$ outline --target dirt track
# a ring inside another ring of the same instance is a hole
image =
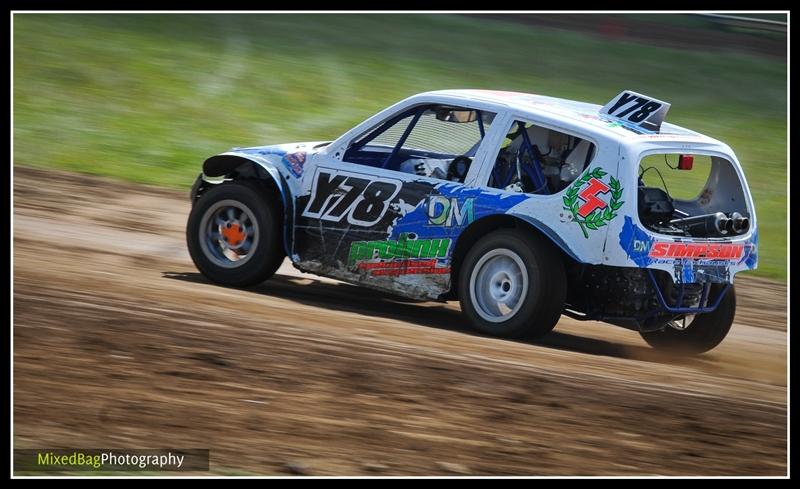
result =
[[[597,323],[579,323],[563,317],[555,332],[537,344],[477,336],[467,329],[456,304],[414,303],[298,272],[286,263],[275,278],[252,290],[234,290],[210,284],[197,273],[185,250],[183,231],[190,204],[183,193],[71,175],[14,167],[14,447],[210,448],[213,474],[430,475],[784,475],[786,471],[786,288],[774,282],[737,278],[740,307],[731,335],[714,352],[691,360],[657,355],[633,332]]]

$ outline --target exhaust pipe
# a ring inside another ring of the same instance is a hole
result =
[[[743,217],[739,226],[740,231],[737,231],[741,234],[749,230],[749,218],[745,217]]]
[[[749,226],[749,218],[743,216],[737,212],[733,212],[730,216],[731,227],[731,231],[737,234],[742,234],[748,230]]]
[[[733,228],[733,221],[721,212],[714,213],[673,220],[670,223],[687,231],[693,236],[703,237],[726,236]]]
[[[723,233],[721,234],[729,234],[733,232],[733,219],[727,217],[721,220],[721,226],[723,226]]]

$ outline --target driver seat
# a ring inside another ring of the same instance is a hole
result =
[[[549,143],[549,136],[551,130],[540,126],[533,125],[526,129],[529,138],[532,145],[536,146],[542,155],[550,152]],[[510,151],[514,154],[517,154],[523,142],[522,134],[521,134],[511,142],[506,149]]]
[[[591,158],[592,143],[586,140],[581,140],[573,149],[565,159],[565,164],[573,168],[577,168],[582,171]]]

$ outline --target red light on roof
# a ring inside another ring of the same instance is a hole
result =
[[[691,170],[693,167],[693,155],[680,155],[678,165],[678,169],[683,170]]]

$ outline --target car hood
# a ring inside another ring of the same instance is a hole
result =
[[[327,146],[332,141],[313,141],[311,142],[302,142],[260,146],[240,148],[233,148],[231,151],[235,152],[253,154],[283,154],[297,152],[313,153]]]

